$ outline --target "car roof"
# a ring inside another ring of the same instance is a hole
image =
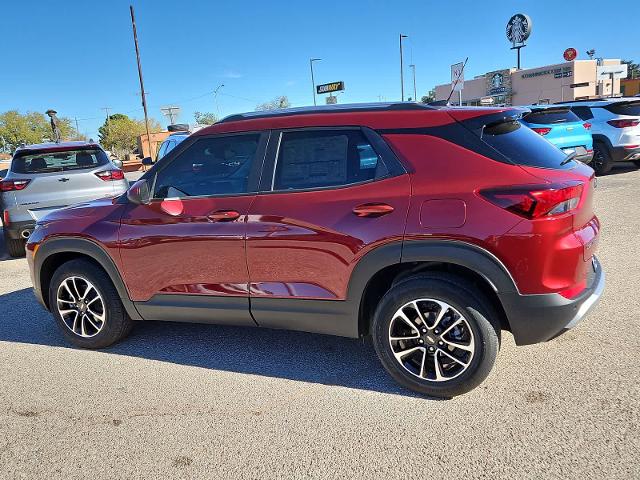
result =
[[[397,102],[395,103],[367,103],[301,107],[268,111],[247,112],[226,117],[217,123],[191,134],[195,136],[211,134],[266,130],[275,129],[333,126],[362,126],[374,129],[392,129],[439,126],[455,122],[454,117],[459,120],[487,115],[514,109],[510,107],[436,107],[414,102]]]
[[[53,151],[62,151],[83,148],[97,148],[101,149],[100,145],[95,142],[77,141],[70,141],[66,142],[59,142],[61,143],[50,142],[21,146],[17,148],[15,153],[27,151],[36,151],[40,152]]]
[[[616,103],[625,102],[638,102],[637,97],[612,97],[614,98],[598,99],[590,99],[569,101],[557,103],[553,105],[560,106],[564,105],[569,106],[585,106],[589,107],[594,106],[604,106]]]

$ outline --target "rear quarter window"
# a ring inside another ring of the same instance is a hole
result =
[[[575,166],[575,162],[568,159],[567,155],[558,148],[533,131],[516,120],[486,125],[481,132],[481,140],[491,147],[514,164],[519,165],[553,169],[570,169]]]

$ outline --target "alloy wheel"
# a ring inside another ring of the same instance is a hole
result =
[[[469,322],[459,311],[447,303],[440,300],[426,298],[410,301],[396,311],[389,325],[389,343],[396,360],[406,371],[422,380],[433,382],[444,382],[457,377],[467,370],[473,359],[475,352],[475,339]]]
[[[57,291],[57,310],[64,323],[74,334],[84,338],[91,338],[101,332],[105,324],[106,314],[104,300],[94,285],[86,279],[78,276],[72,276],[64,279],[60,284]]]

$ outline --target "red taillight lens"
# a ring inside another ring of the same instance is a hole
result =
[[[124,180],[124,172],[121,170],[107,170],[105,171],[97,172],[96,175],[97,176],[104,181],[109,181]]]
[[[3,224],[4,226],[8,226],[10,224],[10,220],[9,211],[5,210],[3,212]]]
[[[583,123],[583,127],[588,130],[590,130],[592,128],[592,124],[588,122],[584,122],[586,123]]]
[[[634,127],[640,124],[640,120],[636,119],[622,119],[618,120],[611,120],[607,122],[607,123],[616,128],[625,128]]]
[[[22,190],[30,183],[30,180],[22,179],[17,179],[15,180],[4,180],[0,182],[0,191],[4,192]]]
[[[532,128],[533,131],[543,136],[548,134],[551,130],[551,128],[541,127],[537,128]]]
[[[623,146],[624,149],[628,149],[631,150],[635,149],[640,148],[640,145],[627,145]]]
[[[567,289],[563,290],[558,293],[565,298],[569,299],[573,299],[575,298],[586,289],[587,283],[586,285],[586,280],[583,280],[572,287]]]
[[[574,210],[579,204],[583,189],[582,182],[569,185],[560,185],[556,184],[543,186],[519,187],[511,187],[483,190],[479,192],[482,196],[494,204],[526,218],[532,219],[563,214]]]

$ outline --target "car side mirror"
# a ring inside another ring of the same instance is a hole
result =
[[[112,159],[112,163],[118,168],[121,169],[123,166],[123,164],[122,160],[118,159]]]
[[[141,163],[145,166],[152,166],[154,163],[152,158],[150,157],[146,157],[142,159]]]
[[[131,186],[127,192],[127,197],[130,202],[137,205],[145,205],[150,203],[151,195],[148,183],[146,179],[141,179],[136,182]]]

